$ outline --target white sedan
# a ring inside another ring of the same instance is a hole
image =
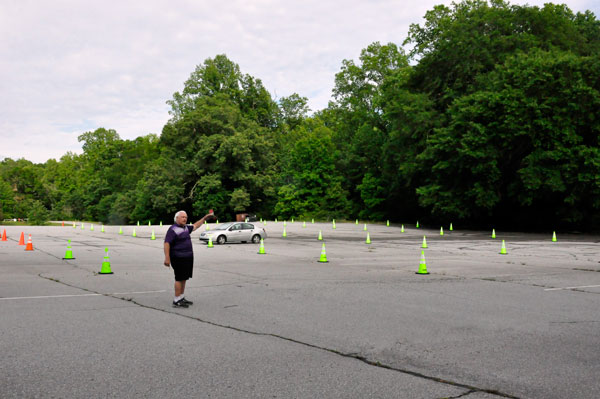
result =
[[[267,239],[267,234],[264,228],[256,226],[252,223],[242,222],[230,222],[217,225],[215,227],[205,231],[200,234],[199,240],[207,242],[211,239],[218,244],[224,244],[227,242],[248,242],[259,243],[261,239]]]

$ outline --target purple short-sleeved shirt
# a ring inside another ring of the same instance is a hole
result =
[[[173,224],[167,231],[164,241],[165,242],[170,244],[170,256],[183,258],[188,257],[193,257],[193,249],[190,234],[193,230],[193,225],[189,225],[181,226],[177,224]]]

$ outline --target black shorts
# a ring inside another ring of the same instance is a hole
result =
[[[175,281],[183,281],[187,280],[192,277],[193,271],[193,263],[194,257],[183,257],[185,258],[177,257],[170,257],[171,265],[174,271],[175,277]]]

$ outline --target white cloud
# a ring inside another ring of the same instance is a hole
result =
[[[335,76],[343,59],[356,59],[362,49],[374,41],[403,43],[410,23],[420,23],[424,14],[436,4],[451,2],[429,0],[405,2],[387,0],[371,1],[241,1],[124,1],[84,2],[64,0],[48,2],[19,1],[3,2],[0,26],[0,157],[24,158],[37,162],[60,157],[68,151],[81,152],[77,136],[86,131],[101,127],[116,129],[122,138],[130,139],[150,133],[160,133],[169,116],[165,101],[178,91],[195,67],[207,58],[224,53],[241,67],[242,71],[262,80],[266,88],[279,98],[295,92],[308,97],[313,111],[324,108],[330,98]],[[571,0],[566,3],[574,11],[590,9],[598,15],[598,5],[590,0]],[[540,7],[545,0],[527,2]]]

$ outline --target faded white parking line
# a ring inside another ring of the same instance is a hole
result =
[[[40,299],[59,298],[82,297],[98,296],[113,295],[121,295],[140,294],[159,293],[166,292],[166,290],[160,290],[156,291],[148,291],[126,292],[117,293],[101,294],[94,293],[86,294],[56,295],[44,296],[40,296],[18,297],[6,297],[0,298],[0,300],[9,300],[32,299]]]
[[[565,290],[575,289],[584,288],[593,288],[600,287],[600,285],[592,285],[588,286],[582,286],[570,287],[556,288],[552,288],[544,289],[544,291],[548,291]]]

